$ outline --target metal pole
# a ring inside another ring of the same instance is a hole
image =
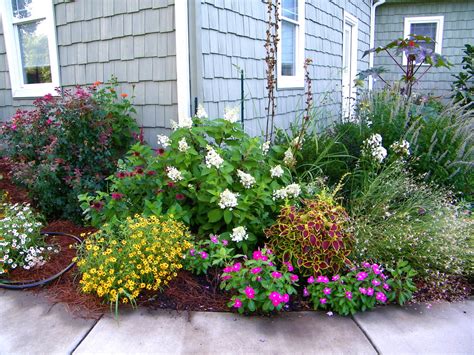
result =
[[[241,70],[241,123],[243,129],[244,127],[244,72],[245,71]]]

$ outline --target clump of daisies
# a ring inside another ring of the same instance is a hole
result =
[[[382,138],[380,134],[376,133],[373,134],[367,139],[363,142],[362,153],[365,157],[372,159],[378,163],[382,163],[387,155],[387,151],[382,145]]]
[[[46,260],[47,254],[60,251],[55,247],[47,246],[43,236],[40,232],[42,225],[42,217],[34,212],[28,204],[4,204],[0,206],[3,213],[3,217],[0,221],[0,274],[7,273],[17,268],[21,268],[28,270],[36,266],[42,265]]]

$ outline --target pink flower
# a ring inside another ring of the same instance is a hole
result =
[[[375,279],[373,279],[371,283],[375,286],[379,286],[381,283],[379,280]]]
[[[307,280],[308,283],[311,284],[315,282],[315,280],[313,276],[310,276]]]
[[[294,269],[294,268],[291,264],[290,262],[284,262],[284,263],[287,267],[288,271],[292,272]]]
[[[200,253],[200,254],[202,258],[203,259],[207,259],[208,258],[208,254],[204,251],[203,251],[201,252]]]
[[[327,303],[327,299],[325,298],[321,298],[320,301],[321,304],[326,304]]]
[[[189,252],[191,256],[195,256],[195,249],[191,249]]]
[[[386,283],[383,284],[383,289],[387,290],[388,292],[390,290],[390,286]]]
[[[237,263],[233,265],[232,268],[234,272],[237,272],[241,270],[241,263]]]
[[[255,291],[252,287],[248,286],[245,288],[245,292],[246,296],[250,299],[253,299],[255,296]]]
[[[340,277],[339,275],[335,275],[332,277],[332,281],[337,281],[341,278]]]
[[[328,277],[324,276],[318,276],[317,278],[317,282],[322,283],[329,283],[329,281]]]
[[[365,288],[361,287],[359,287],[359,292],[364,295],[368,294],[367,293],[367,290]]]
[[[280,301],[283,303],[288,303],[289,301],[289,294],[282,294],[284,295],[280,295]]]
[[[376,295],[376,300],[380,301],[380,302],[384,303],[388,300],[387,299],[386,295],[382,292],[377,292]]]
[[[366,272],[359,272],[356,276],[356,278],[358,281],[362,281],[366,279],[368,275]]]
[[[224,239],[223,241],[222,239],[222,243],[225,247],[226,246],[228,245],[228,241]]]
[[[218,241],[218,237],[215,235],[211,235],[210,238],[211,242],[215,244],[216,244],[220,241]]]
[[[352,300],[352,292],[348,291],[346,291],[345,294],[347,299]]]
[[[242,301],[240,299],[236,298],[234,301],[234,303],[233,307],[238,308],[240,308],[242,305]]]
[[[263,279],[261,278],[263,277],[259,276],[255,279],[259,282]]]
[[[363,267],[368,268],[371,266],[370,263],[367,262],[363,262],[362,265]]]
[[[292,274],[290,277],[291,280],[295,282],[298,281],[299,278],[298,275]]]
[[[381,272],[378,265],[376,264],[374,264],[370,267],[372,267],[372,271],[377,275],[381,273]]]
[[[306,287],[303,289],[303,295],[304,297],[308,297],[310,294]]]
[[[256,260],[261,260],[262,256],[262,252],[259,250],[257,250],[253,252],[253,259]]]
[[[374,293],[374,289],[369,287],[368,289],[367,287],[367,295],[369,296],[373,296]]]
[[[225,273],[229,273],[233,272],[233,268],[229,266],[228,266],[224,268],[223,271]]]
[[[324,287],[323,293],[326,295],[330,295],[331,293],[331,288],[327,287],[325,289]]]
[[[111,196],[113,200],[118,200],[122,199],[124,195],[120,193],[111,193]]]
[[[274,307],[276,307],[281,304],[280,300],[274,299],[276,300],[273,300],[271,301]]]
[[[230,279],[233,277],[230,275],[225,275],[221,277],[223,278],[221,279],[226,280]]]
[[[175,195],[175,197],[177,200],[181,200],[180,201],[185,199],[185,196],[183,194],[179,193]]]
[[[263,261],[267,261],[268,259],[269,258],[265,255],[262,255],[261,260]],[[273,263],[269,262],[269,266],[270,265]]]
[[[279,272],[275,271],[271,273],[271,276],[276,279],[278,279],[282,277],[282,274]]]
[[[251,271],[252,274],[257,274],[261,272],[262,268],[260,267],[254,267],[256,268],[252,268]]]
[[[269,298],[274,306],[277,307],[281,302],[281,296],[278,292],[274,291],[270,293]]]

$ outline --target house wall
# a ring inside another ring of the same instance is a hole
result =
[[[464,43],[474,43],[474,0],[452,0],[448,1],[418,1],[417,3],[385,4],[379,7],[376,14],[376,32],[375,45],[380,46],[404,35],[404,17],[425,16],[435,16],[444,15],[444,27],[442,45],[442,52],[454,65],[451,70],[444,68],[432,68],[414,88],[414,92],[431,93],[447,98],[451,95],[452,75],[458,73],[462,67],[461,63],[463,54]],[[395,81],[401,79],[401,69],[386,55],[375,55],[375,66],[383,66],[389,71],[384,77],[391,81]],[[380,88],[383,84],[379,81],[375,86]],[[398,56],[399,63],[403,62],[400,56]]]
[[[156,134],[163,128],[169,127],[170,119],[177,120],[176,57],[176,46],[174,16],[174,0],[77,0],[67,3],[62,0],[55,0],[55,11],[60,69],[60,83],[66,88],[78,85],[89,85],[97,81],[107,81],[114,74],[117,78],[122,92],[135,95],[134,101],[139,124],[145,128],[145,137],[152,145],[156,140]],[[31,106],[32,100],[12,99],[11,87],[3,35],[3,26],[0,26],[0,120],[8,120],[19,107],[26,108]]]
[[[202,61],[199,69],[202,73],[202,79],[197,94],[211,117],[223,117],[224,106],[234,106],[239,104],[240,96],[240,75],[237,67],[245,71],[245,127],[249,133],[260,134],[265,127],[266,105],[266,80],[265,45],[267,9],[265,2],[260,0],[202,0],[200,11],[200,23],[196,29],[202,33],[196,37],[201,39]],[[307,0],[305,11],[306,22],[305,57],[313,59],[313,63],[310,68],[310,76],[313,81],[313,89],[319,113],[317,118],[324,126],[340,117],[341,105],[343,13],[347,11],[359,19],[358,48],[358,70],[368,69],[368,57],[362,58],[363,52],[369,48],[370,0]],[[303,89],[277,90],[277,116],[274,120],[278,126],[286,128],[304,108],[305,100]]]

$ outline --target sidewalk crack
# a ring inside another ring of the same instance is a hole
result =
[[[102,319],[103,315],[103,313],[95,322],[92,326],[84,335],[76,345],[71,351],[69,354],[72,355],[82,343],[85,339],[95,327],[100,320]]]
[[[364,335],[376,352],[376,353],[380,355],[381,353],[381,352],[377,347],[368,334],[358,322],[354,317],[355,316],[351,316],[351,318]]]

